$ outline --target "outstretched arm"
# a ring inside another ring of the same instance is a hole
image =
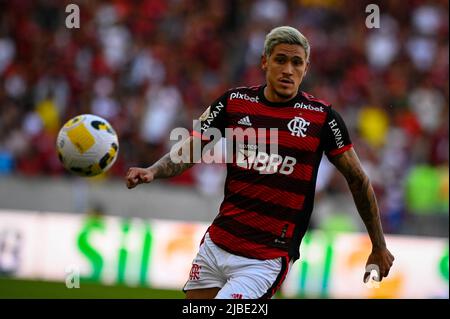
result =
[[[126,174],[126,183],[128,188],[131,189],[142,183],[149,183],[158,178],[167,178],[176,176],[181,174],[188,169],[194,166],[195,164],[191,154],[193,154],[194,137],[189,137],[180,148],[172,152],[168,153],[148,168],[131,167]],[[189,150],[189,155],[183,154],[183,151]],[[175,156],[178,160],[175,162],[172,160]]]
[[[199,118],[199,121],[194,125],[193,135],[184,141],[181,145],[164,156],[150,167],[144,168],[133,167],[129,169],[126,175],[126,184],[129,189],[133,188],[142,183],[149,183],[158,178],[170,178],[181,174],[188,169],[194,166],[200,159],[195,151],[202,150],[206,144],[215,144],[219,140],[208,141],[208,134],[205,135],[207,139],[203,139],[203,134],[210,128],[215,128],[220,129],[225,127],[224,121],[225,112],[228,96],[228,92],[219,97],[213,104],[211,104]]]
[[[358,211],[366,227],[372,243],[372,251],[365,266],[373,264],[378,265],[380,272],[377,281],[381,281],[383,277],[387,277],[390,269],[393,263],[394,258],[387,248],[382,228],[377,201],[372,186],[368,177],[364,171],[358,158],[353,148],[350,148],[349,150],[330,159],[331,161],[343,175],[346,179],[353,197]],[[364,275],[364,283],[369,279],[370,272],[366,271]]]

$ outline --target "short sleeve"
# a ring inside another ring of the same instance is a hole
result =
[[[208,140],[209,138],[208,130],[214,129],[218,129],[223,137],[226,124],[226,107],[228,96],[228,92],[227,92],[213,102],[204,112],[199,118],[199,119],[194,122],[193,135],[200,138],[204,140]]]
[[[344,121],[338,112],[331,108],[327,116],[327,119],[324,128],[323,140],[324,150],[325,154],[330,158],[343,153],[352,147],[352,143],[346,126]]]

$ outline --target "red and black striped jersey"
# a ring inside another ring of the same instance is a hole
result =
[[[200,121],[194,130],[194,134],[206,140],[210,139],[212,129],[226,138],[227,152],[227,175],[225,183],[224,198],[218,214],[209,228],[210,237],[216,245],[232,253],[250,258],[269,259],[285,256],[295,259],[299,258],[299,246],[308,226],[313,207],[316,180],[318,169],[323,153],[330,157],[343,153],[352,146],[346,126],[340,115],[327,103],[301,91],[291,101],[280,103],[269,102],[264,96],[264,86],[236,88],[228,91],[213,103],[201,117]]]

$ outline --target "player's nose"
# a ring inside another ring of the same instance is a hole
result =
[[[284,70],[283,68],[283,73],[285,76],[288,75],[293,75],[293,69],[294,69],[291,63],[286,63],[285,66]]]

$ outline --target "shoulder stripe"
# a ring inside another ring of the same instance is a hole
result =
[[[321,99],[317,98],[310,94],[302,91],[302,96],[306,99],[312,102],[316,102],[322,104],[326,106],[331,107],[331,104]]]
[[[351,148],[352,148],[353,145],[351,144],[347,144],[349,145],[346,145],[341,148],[336,149],[329,152],[329,155],[334,156],[338,155],[343,153]]]

